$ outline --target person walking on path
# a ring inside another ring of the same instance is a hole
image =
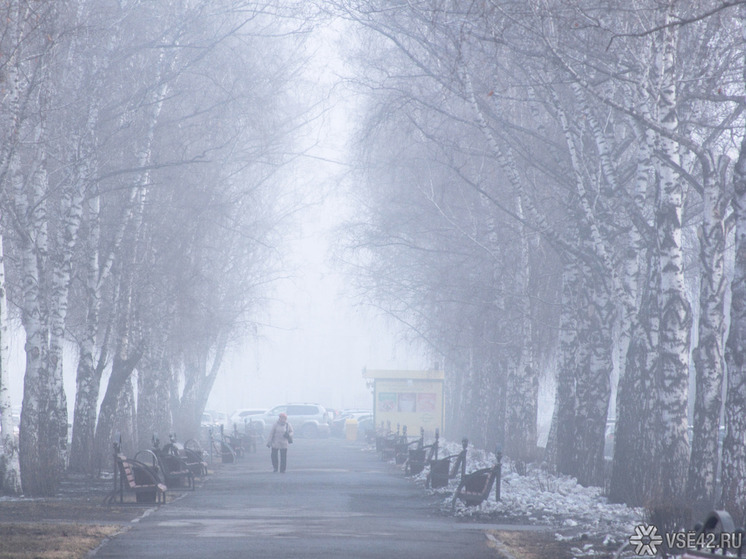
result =
[[[293,442],[293,430],[292,425],[288,422],[286,413],[280,413],[277,421],[273,426],[268,437],[267,447],[271,449],[271,459],[274,472],[278,472],[278,465],[280,473],[285,473],[287,461],[287,453],[289,444]]]

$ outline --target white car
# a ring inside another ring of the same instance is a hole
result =
[[[239,428],[245,424],[244,419],[248,419],[249,416],[259,415],[264,413],[267,411],[266,408],[242,408],[234,411],[230,417],[230,421],[232,425],[237,425]]]
[[[330,432],[329,416],[324,407],[314,403],[292,403],[284,405],[276,406],[262,414],[244,417],[244,421],[260,424],[265,435],[267,435],[278,418],[280,413],[286,413],[296,435],[302,438],[328,437]]]

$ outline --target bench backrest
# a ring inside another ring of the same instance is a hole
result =
[[[120,473],[123,481],[126,481],[129,487],[133,488],[137,486],[134,473],[130,463],[124,455],[118,453],[117,458],[117,463],[119,467]]]
[[[151,486],[159,483],[155,474],[145,465],[127,458],[122,454],[117,454],[116,459],[119,469],[122,481],[127,483],[128,486],[133,489],[144,486]]]
[[[463,449],[456,457],[456,459],[449,473],[449,478],[455,478],[458,474],[460,469],[462,478],[465,474],[466,458],[467,449]]]
[[[489,492],[494,482],[496,473],[496,469],[494,468],[489,471],[481,472],[475,475],[471,474],[467,475],[465,479],[464,488],[467,492],[484,495],[485,497]]]

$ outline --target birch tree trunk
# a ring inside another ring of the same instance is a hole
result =
[[[684,279],[682,233],[682,218],[684,195],[682,182],[670,165],[662,164],[659,170],[658,198],[655,219],[660,270],[660,359],[655,388],[657,392],[657,421],[653,424],[658,436],[657,458],[651,471],[654,495],[665,500],[681,497],[685,488],[688,469],[689,447],[687,436],[687,419],[691,309],[686,295]],[[660,125],[672,134],[677,131],[675,58],[676,33],[668,26],[664,32],[659,111]],[[675,164],[680,161],[678,144],[663,134],[660,139],[660,150],[669,161]]]
[[[137,438],[143,445],[155,434],[164,442],[166,435],[173,432],[173,422],[171,413],[170,388],[170,367],[162,351],[157,355],[150,355],[146,352],[138,367],[138,390],[136,422],[137,426]]]
[[[138,368],[138,389],[136,422],[137,426],[137,437],[143,444],[155,434],[163,441],[167,440],[165,436],[174,431],[171,409],[170,388],[171,370],[167,357],[166,346],[171,323],[168,314],[164,318],[165,323],[157,327],[155,333],[152,329],[147,335],[148,343]]]
[[[198,437],[201,415],[205,408],[209,396],[220,368],[227,344],[227,338],[219,333],[214,349],[214,356],[208,371],[208,359],[209,347],[200,348],[194,348],[187,358],[185,366],[185,386],[175,414],[175,428],[183,439]]]
[[[606,246],[608,242],[601,232],[596,214],[604,211],[604,204],[598,204],[595,210],[590,202],[583,171],[584,163],[577,138],[580,134],[571,124],[557,92],[552,91],[551,95],[564,136],[573,173],[578,203],[577,217],[571,214],[570,218],[577,221],[579,248],[584,256],[579,263],[583,286],[578,292],[577,320],[578,342],[584,359],[577,362],[575,370],[576,396],[573,443],[575,475],[580,483],[586,485],[603,485],[605,427],[609,404],[611,375],[613,371],[613,329],[616,319],[616,309],[609,290],[619,294],[620,301],[626,298],[618,283],[612,259]],[[580,112],[588,122],[599,152],[605,181],[612,187],[617,183],[606,140],[578,84],[572,84]]]
[[[145,207],[150,181],[150,172],[146,170],[140,173],[130,191],[131,219],[127,217],[121,224],[121,233],[130,232],[127,257],[123,258],[120,275],[119,301],[114,302],[118,308],[117,346],[112,368],[112,372],[101,407],[95,437],[96,463],[100,466],[109,454],[109,445],[115,430],[114,426],[118,410],[126,414],[134,411],[134,395],[131,407],[128,403],[127,383],[142,354],[142,347],[132,352],[130,348],[133,323],[133,306],[134,275],[136,271]],[[137,161],[139,169],[147,169],[152,160],[152,153],[156,128],[169,87],[168,82],[162,82],[155,89],[151,97],[152,104],[146,116],[146,133],[137,153]],[[167,67],[163,53],[158,60],[158,70],[156,74],[156,84],[160,81]],[[133,436],[138,432],[133,424],[131,431]],[[106,266],[111,266],[112,256]],[[100,290],[101,277],[99,277],[98,288]],[[127,417],[121,417],[121,421],[127,421]],[[90,378],[97,383],[95,376]]]
[[[19,160],[12,155],[17,148],[20,123],[20,100],[23,87],[19,67],[19,56],[21,49],[21,14],[22,10],[18,2],[8,2],[7,30],[11,52],[4,65],[4,72],[2,83],[5,91],[3,103],[4,107],[0,114],[0,128],[2,136],[0,147],[0,187],[5,187],[6,179],[12,160],[15,166],[9,176],[19,172]],[[0,230],[0,428],[2,432],[3,455],[2,466],[5,473],[1,481],[3,493],[16,495],[21,493],[19,454],[18,442],[15,437],[12,416],[12,401],[10,391],[7,290],[5,273],[4,244],[2,232]]]
[[[576,403],[574,445],[576,471],[572,473],[582,485],[603,486],[604,476],[604,450],[606,422],[611,394],[610,380],[613,367],[612,357],[613,349],[613,327],[616,317],[616,305],[603,284],[599,280],[588,285],[581,305],[578,310],[582,317],[579,321],[580,327],[579,342],[585,349],[581,353],[587,356],[587,360],[580,369],[576,369]]]
[[[119,256],[126,231],[130,228],[134,216],[139,185],[131,187],[128,199],[111,247],[102,264],[100,262],[101,201],[99,191],[94,191],[87,201],[86,210],[88,225],[85,292],[86,310],[86,318],[84,334],[79,343],[79,358],[76,376],[76,392],[70,462],[70,468],[74,471],[92,473],[95,468],[95,435],[98,401],[101,379],[106,361],[108,340],[111,326],[107,326],[107,334],[101,346],[101,352],[97,361],[95,356],[99,330],[103,288],[111,275],[115,260]]]
[[[519,262],[516,270],[514,288],[517,292],[518,324],[517,331],[518,335],[514,338],[515,354],[510,361],[506,386],[505,452],[516,460],[529,461],[533,459],[537,445],[537,427],[538,381],[537,372],[533,365],[531,307],[529,296],[530,274],[528,232],[521,222],[518,228],[519,239],[516,244],[519,252]],[[521,221],[523,218],[522,193],[516,190],[513,195],[516,214]]]
[[[69,289],[72,277],[72,262],[83,211],[83,194],[89,178],[85,169],[85,163],[81,163],[73,183],[66,188],[62,199],[63,219],[56,249],[52,258],[53,270],[51,290],[50,318],[49,365],[53,407],[50,414],[50,436],[58,438],[56,446],[60,453],[59,461],[63,467],[66,461],[68,434],[67,400],[64,388],[63,375],[63,346],[65,339],[65,322],[67,314]]]
[[[587,362],[587,356],[582,353],[583,347],[579,344],[578,335],[579,326],[577,312],[581,308],[580,299],[583,288],[581,281],[582,273],[575,259],[571,259],[563,264],[559,343],[559,351],[554,412],[547,451],[560,474],[573,475],[577,470],[575,447],[575,418],[577,402],[576,370],[582,363]]]
[[[123,448],[137,448],[137,441],[132,439],[136,434],[135,428],[128,425],[131,420],[128,415],[134,408],[134,402],[129,406],[129,393],[132,389],[131,376],[142,355],[142,347],[135,348],[134,335],[135,312],[133,299],[139,236],[142,223],[142,213],[144,209],[144,200],[141,189],[137,189],[139,196],[131,229],[130,241],[125,248],[127,252],[123,262],[114,296],[114,310],[116,318],[116,345],[111,374],[101,406],[96,427],[95,442],[96,464],[99,469],[111,453],[111,446],[115,433],[130,434],[130,438],[123,438]],[[117,421],[121,422],[117,429]]]
[[[446,397],[449,403],[446,407],[445,425],[447,426],[446,432],[440,434],[455,440],[459,433],[464,433],[464,413],[467,408],[466,399],[467,388],[465,367],[463,364],[464,359],[461,352],[457,352],[457,349],[453,349],[444,357],[443,370],[448,372],[445,379]]]
[[[609,498],[614,502],[623,502],[633,506],[645,505],[652,489],[648,471],[656,460],[654,433],[651,427],[654,423],[653,409],[656,404],[655,384],[654,380],[660,357],[658,350],[659,332],[658,276],[660,268],[657,262],[657,252],[651,247],[647,252],[646,279],[642,292],[640,308],[631,330],[632,336],[627,354],[625,371],[620,378],[617,395],[617,416],[615,432],[615,444],[609,493]]]
[[[723,337],[725,330],[724,302],[725,290],[724,262],[725,232],[723,216],[725,187],[718,179],[722,174],[725,163],[723,159],[720,174],[711,165],[703,167],[703,218],[700,237],[700,260],[702,272],[700,281],[698,343],[693,353],[696,375],[696,393],[694,405],[693,438],[687,485],[688,497],[703,514],[715,505],[715,485],[718,456],[719,426],[722,403],[723,373]]]
[[[506,397],[505,418],[506,451],[521,460],[533,453],[536,446],[537,438],[538,377],[532,363],[531,332],[530,322],[531,308],[527,295],[529,288],[529,262],[527,232],[521,222],[519,230],[522,239],[519,243],[520,267],[526,266],[518,275],[515,288],[519,294],[519,307],[522,311],[519,329],[521,333],[518,345],[518,355],[515,359],[515,364],[510,366],[505,391]],[[459,60],[459,73],[465,88],[466,100],[472,110],[478,126],[498,163],[508,178],[512,190],[513,204],[520,221],[523,217],[524,201],[522,184],[516,163],[508,150],[501,149],[487,122],[475,96],[471,77],[464,63]],[[528,205],[532,211],[534,206]]]
[[[76,390],[71,448],[69,465],[70,471],[93,473],[94,436],[101,377],[103,366],[97,367],[95,360],[96,342],[98,334],[101,302],[101,287],[99,279],[100,197],[96,191],[86,202],[87,227],[88,231],[85,247],[86,253],[85,299],[86,309],[84,334],[78,345],[79,353],[76,377]]]
[[[36,136],[39,150],[37,157],[38,167],[32,177],[27,191],[20,158],[17,152],[13,154],[10,168],[16,214],[21,222],[22,233],[19,248],[21,256],[23,298],[22,309],[22,320],[26,336],[25,350],[26,356],[26,368],[24,378],[24,392],[20,431],[19,452],[22,484],[25,494],[35,496],[47,496],[55,493],[58,474],[61,470],[57,448],[59,441],[55,433],[49,438],[50,402],[48,311],[42,295],[44,291],[44,275],[42,266],[47,261],[46,190],[45,155],[43,151],[43,133],[39,129]]]
[[[739,156],[734,173],[734,195],[732,204],[735,220],[735,264],[731,286],[731,303],[729,332],[725,348],[725,357],[728,372],[725,420],[726,430],[722,454],[722,490],[720,505],[735,514],[742,517],[736,521],[743,523],[746,509],[746,446],[743,442],[746,438],[746,135],[742,140]]]
[[[2,438],[3,454],[1,458],[4,474],[0,482],[2,486],[2,493],[16,495],[21,494],[20,469],[18,451],[18,444],[14,431],[14,423],[12,419],[12,402],[10,393],[8,313],[7,304],[5,271],[3,238],[0,233],[0,428],[2,432]]]
[[[123,437],[122,442],[123,448],[131,452],[137,450],[137,441],[133,440],[135,433],[135,428],[127,423],[132,421],[128,414],[132,408],[128,403],[132,389],[131,376],[142,354],[127,355],[126,353],[129,341],[121,341],[113,360],[111,373],[104,398],[102,402],[96,429],[95,442],[96,447],[95,466],[99,469],[107,465],[111,454],[111,446],[117,433],[121,433]]]

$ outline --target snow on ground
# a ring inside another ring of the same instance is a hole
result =
[[[556,530],[555,538],[559,540],[591,540],[602,541],[608,546],[625,543],[634,532],[634,527],[643,523],[644,513],[643,508],[632,508],[622,504],[609,503],[600,487],[583,487],[572,477],[555,475],[538,465],[532,464],[527,465],[525,475],[520,475],[511,461],[503,457],[502,468],[501,501],[495,501],[495,492],[493,488],[488,499],[478,507],[467,507],[457,500],[454,514],[459,517],[488,519],[499,524],[524,524],[542,526]],[[468,446],[466,473],[479,469],[492,467],[496,460],[494,454]],[[441,506],[444,511],[451,511],[453,494],[458,486],[458,476],[445,488],[427,490],[432,493],[442,495],[444,499]],[[460,453],[461,444],[441,441],[439,456],[443,457]],[[427,473],[427,467],[415,480],[424,486]],[[594,552],[588,549],[588,556]]]

